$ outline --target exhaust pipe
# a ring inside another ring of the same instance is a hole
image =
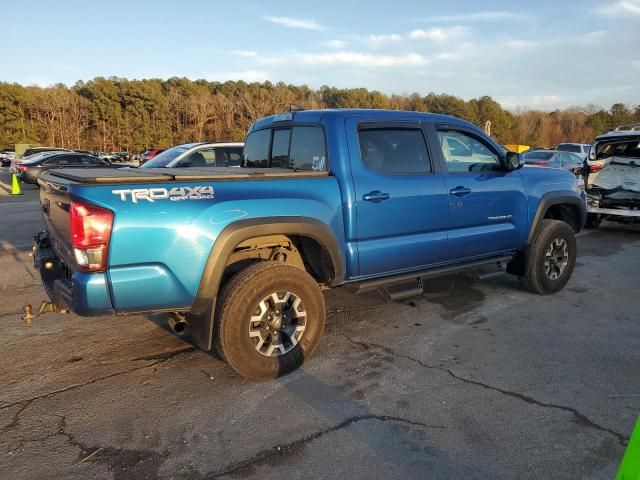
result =
[[[189,322],[182,316],[175,314],[169,318],[168,322],[169,326],[175,335],[179,336],[185,336],[188,332],[190,328]]]

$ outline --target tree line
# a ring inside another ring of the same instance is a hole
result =
[[[346,89],[324,86],[317,90],[283,83],[246,83],[242,81],[213,82],[181,78],[137,80],[99,77],[86,82],[80,81],[70,87],[60,84],[45,88],[0,82],[0,147],[6,148],[18,143],[26,143],[80,149],[139,152],[151,147],[164,147],[194,141],[240,141],[253,122],[263,116],[288,111],[293,104],[304,108],[375,108],[424,111],[454,115],[483,127],[487,121],[491,121],[491,133],[499,142],[551,147],[561,142],[590,143],[596,135],[606,132],[621,124],[640,122],[640,107],[617,103],[607,109],[592,105],[548,112],[522,109],[512,112],[506,110],[488,95],[466,101],[449,94],[407,95],[388,95],[363,88]]]

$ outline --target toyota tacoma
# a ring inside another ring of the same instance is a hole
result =
[[[207,351],[213,348],[241,375],[255,379],[273,378],[297,368],[312,354],[322,336],[326,312],[322,290],[342,286],[358,291],[378,290],[395,299],[420,294],[424,283],[442,274],[491,265],[517,276],[526,289],[542,295],[560,291],[568,281],[576,264],[576,234],[586,219],[585,194],[574,174],[561,170],[523,166],[522,157],[501,147],[474,125],[454,117],[416,112],[344,109],[289,112],[260,119],[248,130],[241,167],[61,170],[47,172],[39,179],[41,206],[47,230],[35,235],[34,260],[53,305],[84,316],[121,315],[145,312],[169,312],[174,332],[187,333],[194,344]]]

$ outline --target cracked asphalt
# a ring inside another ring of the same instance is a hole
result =
[[[35,188],[27,186],[23,197],[9,197],[0,190],[0,444],[0,479],[94,479],[334,478],[613,479],[635,421],[640,414],[640,317],[637,300],[640,260],[640,228],[608,224],[579,236],[579,262],[570,284],[556,296],[542,297],[522,292],[514,278],[505,275],[479,281],[458,275],[430,281],[423,296],[395,303],[374,294],[355,296],[340,288],[326,293],[328,316],[325,336],[314,358],[299,371],[277,381],[257,383],[240,378],[222,362],[169,334],[164,315],[88,318],[50,313],[25,326],[19,318],[24,302],[37,306],[45,295],[29,258],[30,235],[41,227]],[[0,182],[7,184],[7,172],[0,172]]]

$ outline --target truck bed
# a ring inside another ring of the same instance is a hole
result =
[[[118,169],[104,168],[52,170],[43,175],[45,181],[47,176],[55,177],[84,184],[114,184],[147,183],[200,180],[205,181],[217,181],[251,179],[251,180],[289,178],[314,177],[327,177],[329,172],[297,171],[291,169],[277,168],[204,167],[206,168],[156,168],[152,169],[126,168]]]

